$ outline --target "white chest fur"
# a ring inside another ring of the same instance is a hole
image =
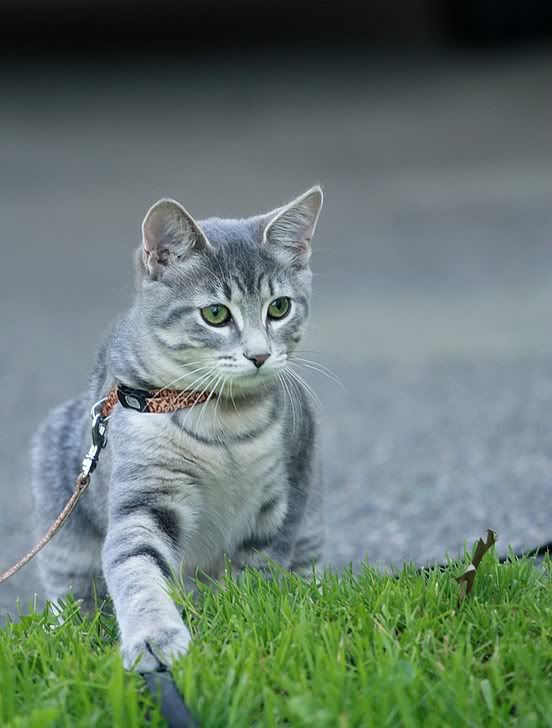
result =
[[[242,543],[252,537],[263,538],[274,532],[282,522],[286,509],[287,484],[282,444],[282,422],[271,399],[235,407],[230,403],[212,403],[173,415],[150,415],[124,411],[122,429],[133,444],[133,450],[140,446],[144,459],[145,487],[154,491],[160,482],[171,485],[170,504],[178,515],[182,534],[182,556],[187,573],[199,568],[209,571],[227,555],[231,558]],[[148,463],[152,475],[148,479]]]

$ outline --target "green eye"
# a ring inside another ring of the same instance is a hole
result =
[[[276,299],[270,303],[267,313],[269,318],[274,319],[280,319],[287,315],[289,311],[290,307],[290,299],[286,297],[282,297]]]
[[[225,306],[221,304],[212,304],[201,309],[201,314],[204,320],[211,325],[216,326],[222,326],[230,320],[231,316],[229,309]]]

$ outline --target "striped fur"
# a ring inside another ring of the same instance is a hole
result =
[[[55,409],[37,433],[33,451],[33,479],[38,527],[43,531],[66,501],[89,440],[89,409],[116,381],[138,388],[174,388],[216,392],[219,396],[199,406],[172,414],[141,414],[117,407],[109,422],[108,443],[87,494],[59,535],[40,556],[40,571],[47,597],[57,599],[71,589],[89,605],[95,589],[111,594],[119,623],[124,664],[146,672],[185,653],[191,637],[166,589],[166,577],[179,573],[186,582],[201,573],[217,577],[227,557],[239,568],[247,563],[262,568],[268,558],[294,570],[310,569],[322,547],[321,500],[314,419],[304,391],[289,373],[289,358],[301,338],[308,318],[311,281],[309,265],[310,243],[322,201],[320,189],[315,187],[291,203],[265,215],[243,220],[211,219],[197,223],[176,203],[164,199],[150,210],[143,224],[144,245],[138,256],[138,289],[132,308],[116,322],[100,350],[88,393]],[[223,327],[210,326],[201,316],[201,308],[216,303],[229,307],[233,319]],[[282,320],[268,319],[267,306],[279,296],[291,299],[290,311]],[[259,369],[250,359],[256,354],[270,355]]]

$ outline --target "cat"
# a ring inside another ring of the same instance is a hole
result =
[[[310,571],[320,557],[323,541],[322,494],[315,418],[306,393],[292,368],[293,354],[301,340],[308,319],[312,276],[310,267],[311,241],[323,202],[321,187],[314,187],[289,203],[271,212],[246,219],[212,218],[198,222],[176,201],[163,198],[149,209],[142,225],[142,245],[136,256],[137,292],[131,308],[116,321],[101,347],[87,392],[52,411],[35,436],[33,447],[33,486],[37,526],[45,532],[68,499],[90,441],[90,408],[117,383],[148,391],[165,387],[212,393],[210,401],[171,414],[146,414],[117,406],[108,422],[108,442],[88,490],[60,533],[39,556],[39,573],[48,599],[56,600],[71,590],[90,608],[96,595],[108,591],[113,603],[120,633],[124,666],[144,673],[170,664],[189,649],[190,634],[166,589],[166,578],[176,573],[191,581],[199,573],[217,577],[227,559],[242,569],[246,564],[268,571],[270,561],[297,572]]]

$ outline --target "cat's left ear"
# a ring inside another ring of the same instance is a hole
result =
[[[307,265],[311,252],[310,243],[314,233],[323,202],[322,188],[316,185],[288,204],[268,214],[269,221],[264,231],[263,242],[269,246],[273,246],[289,260],[293,260],[302,265]]]

